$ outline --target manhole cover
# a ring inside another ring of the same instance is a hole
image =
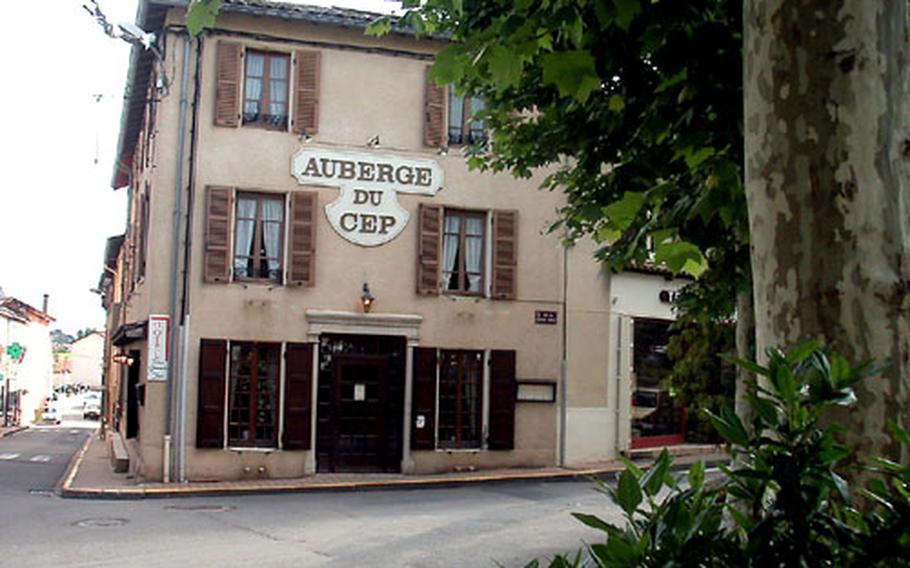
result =
[[[202,512],[212,512],[216,513],[225,512],[229,512],[234,510],[234,506],[204,505],[188,505],[186,506],[175,505],[171,506],[166,506],[164,510],[175,511]]]
[[[54,497],[54,492],[50,490],[34,489],[30,489],[29,492],[30,495],[34,495],[46,497]]]
[[[130,522],[126,519],[118,518],[92,518],[90,519],[86,519],[74,522],[73,525],[76,526],[90,528],[105,528],[121,526]]]

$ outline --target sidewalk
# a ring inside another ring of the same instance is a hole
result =
[[[595,476],[611,475],[624,469],[624,465],[618,461],[599,462],[571,468],[552,467],[490,470],[422,475],[382,474],[317,474],[295,479],[263,479],[240,481],[176,483],[141,482],[124,474],[114,473],[109,456],[108,442],[99,438],[96,431],[75,456],[60,486],[60,495],[65,498],[110,499],[140,499],[151,498],[279,493],[326,491],[429,488],[470,484],[528,480],[554,481],[583,479]],[[703,447],[704,451],[683,454],[674,459],[674,467],[684,467],[701,460],[711,464],[726,461],[727,455],[713,447]]]
[[[3,438],[24,430],[28,428],[27,424],[26,426],[12,426],[8,427],[0,426],[0,438]]]

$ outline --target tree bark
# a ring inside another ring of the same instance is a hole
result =
[[[861,457],[897,454],[887,434],[887,419],[910,427],[908,408],[910,309],[910,194],[908,118],[908,86],[907,1],[899,0],[746,0],[744,16],[745,176],[751,234],[757,354],[770,346],[791,347],[808,340],[821,340],[856,364],[870,358],[892,363],[881,376],[865,380],[857,389],[859,404],[844,419],[849,442],[859,448]]]
[[[737,294],[736,321],[736,351],[739,358],[749,360],[754,360],[755,354],[755,321],[752,290],[750,277],[748,286]],[[751,376],[749,372],[741,367],[737,367],[734,397],[734,409],[736,414],[746,426],[750,427],[753,418],[751,408],[748,403],[746,385]]]

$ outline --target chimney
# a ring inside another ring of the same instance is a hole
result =
[[[46,294],[43,294],[43,299],[42,310],[46,315],[48,312],[49,294],[44,293]]]

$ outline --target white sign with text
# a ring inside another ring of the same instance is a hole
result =
[[[342,189],[337,199],[325,207],[326,216],[334,229],[345,239],[362,246],[377,246],[387,243],[399,235],[407,224],[410,216],[397,200],[398,192],[434,196],[443,186],[443,171],[435,160],[405,158],[368,153],[340,151],[317,148],[303,148],[292,157],[291,172],[301,185],[337,187]]]
[[[166,315],[150,315],[148,322],[148,358],[147,381],[167,381],[170,350],[169,342],[170,324],[170,318]]]

